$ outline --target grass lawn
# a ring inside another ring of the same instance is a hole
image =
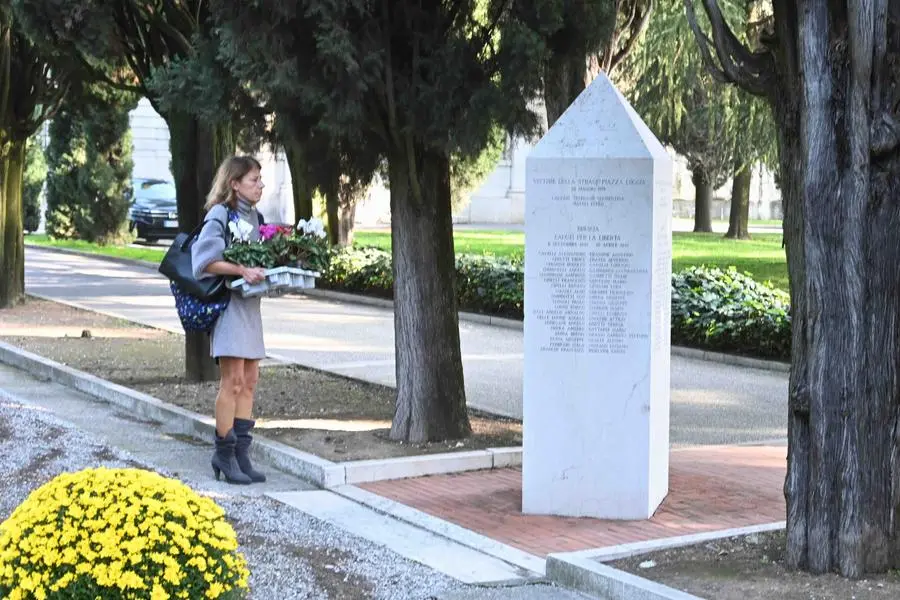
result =
[[[112,256],[158,263],[162,260],[165,251],[164,247],[148,247],[144,248],[129,246],[110,245],[106,246],[79,240],[51,240],[47,235],[37,234],[30,234],[25,237],[25,243],[51,247],[70,249],[108,256]]]
[[[740,272],[749,272],[759,281],[769,281],[775,286],[786,290],[788,284],[784,251],[781,247],[782,236],[778,234],[755,234],[750,241],[725,240],[720,233],[702,234],[675,232],[673,236],[673,269],[678,270],[694,265],[702,264],[724,268],[735,266]],[[484,254],[507,256],[524,252],[524,233],[520,231],[488,230],[459,230],[454,234],[457,253]],[[162,248],[149,248],[110,246],[106,247],[79,241],[54,241],[40,235],[28,235],[25,242],[49,246],[68,248],[101,254],[157,262],[161,260],[163,253]],[[360,246],[371,246],[390,250],[390,233],[386,231],[363,231],[355,233],[355,245]]]
[[[768,281],[776,287],[788,291],[787,267],[784,249],[781,246],[782,234],[752,234],[752,239],[747,241],[726,240],[720,233],[706,234],[675,232],[673,236],[673,270],[679,270],[688,267],[702,264],[724,268],[735,266],[739,272],[749,272],[758,281]]]
[[[778,234],[755,234],[750,241],[725,240],[720,233],[702,234],[675,232],[673,236],[673,270],[679,270],[690,266],[702,264],[724,268],[733,266],[742,272],[750,272],[758,281],[769,281],[776,287],[787,290],[788,285],[785,255],[781,245],[782,236]],[[486,230],[458,230],[454,236],[457,253],[488,254],[506,256],[524,252],[524,233],[520,231]],[[355,245],[372,246],[390,250],[390,234],[385,231],[361,231],[355,234]]]

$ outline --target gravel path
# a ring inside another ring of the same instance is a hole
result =
[[[324,599],[337,600],[375,599],[396,600],[426,600],[463,590],[465,586],[433,571],[262,496],[216,495],[215,499],[226,511],[235,528],[251,569],[251,598],[257,600]],[[33,490],[60,473],[98,466],[151,468],[165,475],[171,475],[120,450],[96,443],[90,436],[44,411],[31,406],[0,401],[0,521],[4,520]],[[203,483],[189,480],[184,481],[195,490],[202,490]]]

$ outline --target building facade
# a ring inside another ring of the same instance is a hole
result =
[[[454,222],[464,224],[523,225],[525,212],[525,161],[534,144],[523,138],[509,139],[502,157],[495,168],[465,204],[456,211]],[[166,124],[146,99],[142,99],[130,116],[133,140],[134,176],[172,179],[170,166],[169,133]],[[257,157],[263,165],[262,177],[267,186],[259,208],[269,222],[293,223],[294,217],[290,171],[284,153],[264,149]],[[770,172],[758,164],[753,173],[751,191],[751,219],[781,219],[782,213],[780,194]],[[356,211],[356,224],[360,227],[378,227],[390,224],[389,190],[377,179]],[[673,198],[673,217],[692,218],[694,214],[694,187],[685,160],[673,153],[675,168]],[[727,220],[729,215],[731,182],[715,192],[712,209],[713,220]]]

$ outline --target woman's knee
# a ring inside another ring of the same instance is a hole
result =
[[[244,375],[240,370],[234,369],[235,370],[223,371],[220,383],[220,388],[224,390],[233,397],[237,397],[244,392],[246,385],[246,381]]]

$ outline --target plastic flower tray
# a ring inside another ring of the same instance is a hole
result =
[[[265,270],[266,277],[264,281],[256,284],[250,284],[241,278],[228,284],[229,288],[240,292],[242,297],[279,296],[294,290],[315,288],[315,280],[319,277],[320,273],[306,270],[295,267],[279,267]]]

